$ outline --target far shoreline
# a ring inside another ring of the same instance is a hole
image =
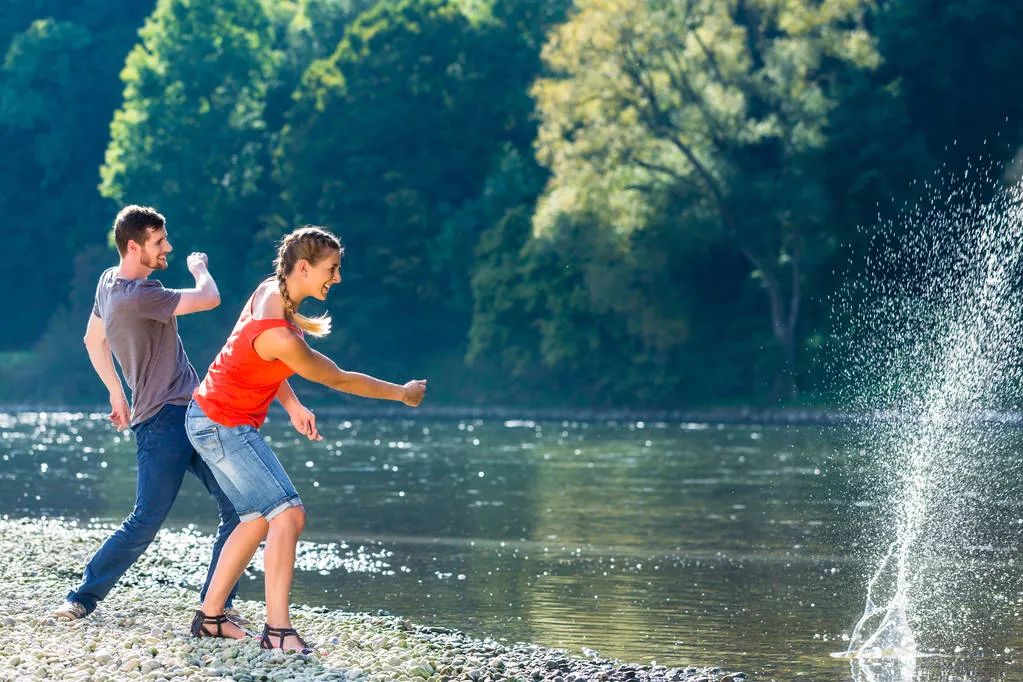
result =
[[[630,422],[786,426],[852,426],[895,421],[915,421],[914,415],[904,415],[891,411],[864,412],[823,407],[717,407],[682,409],[602,408],[532,408],[511,406],[433,405],[413,409],[398,405],[359,404],[355,403],[322,405],[310,400],[307,404],[320,416],[334,419],[471,420],[605,422]],[[0,414],[16,414],[30,412],[106,413],[110,407],[101,404],[71,405],[32,403],[0,403]],[[1023,426],[1023,413],[1011,410],[985,410],[969,415],[958,415],[964,421],[977,421],[1015,427]],[[284,411],[276,404],[271,407],[271,417],[284,418]]]

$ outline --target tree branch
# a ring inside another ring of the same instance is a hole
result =
[[[793,237],[794,245],[793,254],[791,257],[791,283],[790,302],[788,316],[788,326],[790,334],[794,334],[801,301],[801,261],[803,249],[803,241],[798,234]]]
[[[710,67],[720,84],[724,86],[735,85],[728,82],[720,68],[715,57],[700,37],[698,31],[694,30],[689,33],[701,49]]]
[[[684,181],[686,178],[675,170],[654,162],[645,161],[637,156],[630,155],[629,161],[643,168],[656,172],[662,173],[669,176],[678,181]]]
[[[687,94],[699,111],[707,124],[714,144],[724,149],[728,149],[732,146],[727,142],[716,119],[707,108],[705,100],[697,94],[691,83],[684,74],[684,69],[674,53],[668,52],[669,58],[673,61],[677,71],[670,68],[665,69],[672,84],[675,88]]]
[[[733,227],[730,215],[726,207],[723,193],[715,177],[702,163],[688,145],[677,138],[673,126],[667,113],[661,106],[655,91],[634,68],[629,66],[629,61],[623,61],[622,70],[641,91],[641,97],[647,101],[648,107],[636,107],[653,130],[662,133],[672,145],[678,149],[694,168],[708,189],[713,195],[721,213],[724,224],[728,230]]]

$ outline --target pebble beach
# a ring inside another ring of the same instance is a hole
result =
[[[219,678],[245,682],[260,680],[356,680],[370,682],[405,680],[494,682],[504,680],[566,682],[636,680],[642,681],[735,682],[748,679],[744,673],[704,667],[672,668],[573,655],[565,651],[527,644],[509,645],[430,625],[412,623],[398,615],[359,614],[300,605],[293,608],[293,624],[316,649],[313,655],[261,651],[256,640],[192,639],[187,630],[198,599],[194,581],[203,576],[203,556],[211,541],[195,531],[166,529],[91,616],[75,622],[58,621],[49,615],[79,578],[84,564],[110,531],[61,520],[0,519],[0,666],[0,680],[183,680]],[[242,600],[235,605],[259,629],[263,619],[263,603]],[[317,561],[316,553],[299,549],[298,569]]]

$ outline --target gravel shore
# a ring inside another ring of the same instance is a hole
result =
[[[259,680],[356,680],[372,682],[395,680],[446,681],[549,680],[555,682],[630,680],[645,681],[734,682],[747,679],[744,673],[729,673],[716,668],[673,668],[627,664],[619,661],[571,656],[564,651],[529,645],[506,646],[491,640],[477,640],[451,630],[413,624],[400,617],[359,614],[300,606],[293,611],[294,624],[317,651],[308,656],[260,651],[255,640],[235,641],[189,638],[188,627],[197,597],[192,584],[203,575],[202,559],[210,540],[192,531],[165,530],[91,617],[71,623],[55,620],[49,615],[80,576],[83,565],[110,531],[57,520],[0,519],[0,680],[181,680],[219,677],[244,682]],[[263,622],[263,603],[244,601],[235,605],[255,623]],[[304,560],[316,562],[315,552],[306,551]]]

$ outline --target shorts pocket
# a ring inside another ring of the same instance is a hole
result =
[[[224,458],[225,454],[216,425],[189,432],[189,439],[196,450],[203,459],[209,464],[214,464],[220,461]]]

